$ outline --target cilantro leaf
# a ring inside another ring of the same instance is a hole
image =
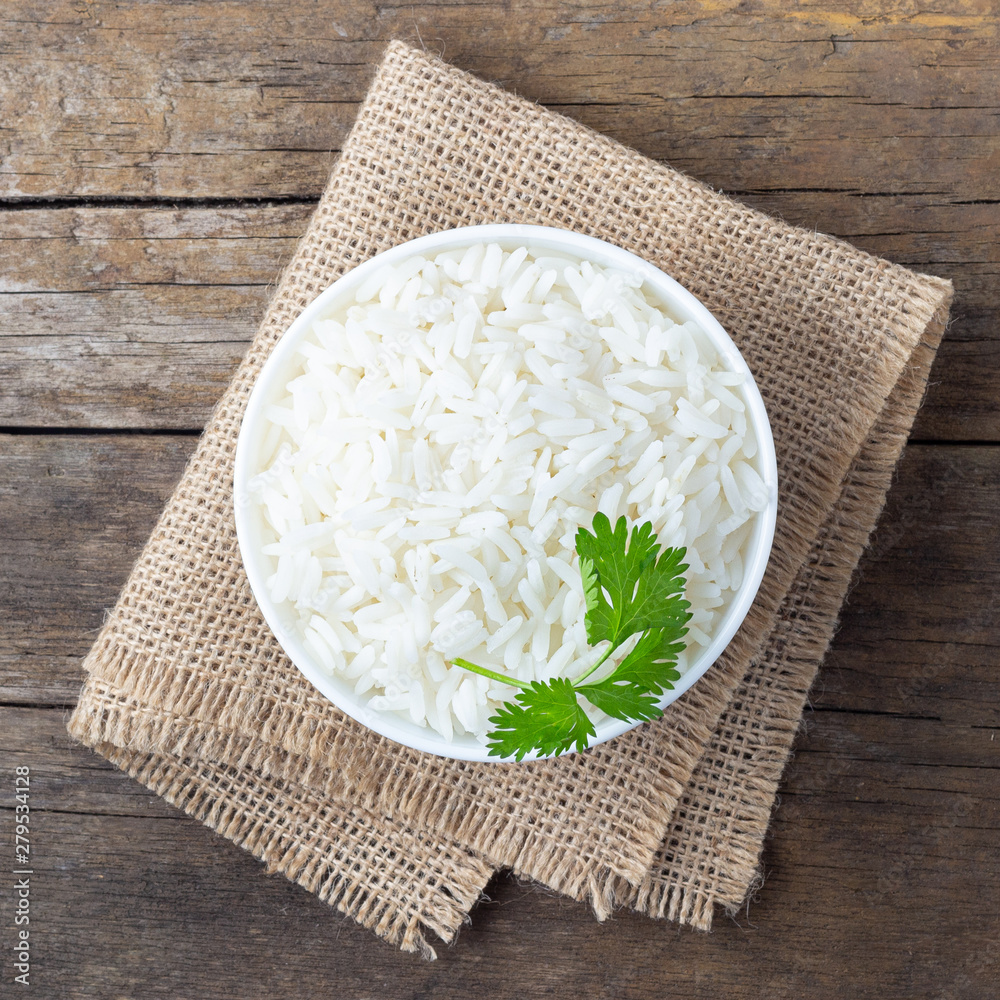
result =
[[[658,694],[673,688],[673,681],[679,680],[680,674],[675,668],[678,654],[683,650],[685,644],[679,640],[687,633],[687,628],[679,621],[665,628],[651,629],[642,635],[635,647],[623,658],[612,675],[614,679],[636,684]]]
[[[629,538],[625,518],[620,516],[613,530],[606,515],[598,512],[593,521],[593,534],[580,527],[576,539],[587,606],[585,621],[588,641],[593,645],[608,639],[615,648],[631,635],[648,629],[671,626],[690,604],[681,598],[687,566],[681,562],[687,550],[670,548],[661,552],[650,522],[634,527]]]
[[[658,697],[647,688],[629,681],[621,682],[615,673],[599,682],[580,686],[575,690],[607,715],[626,721],[645,721],[658,718],[662,715],[662,710],[657,706]]]
[[[677,641],[688,631],[680,619],[666,628],[647,630],[609,676],[600,681],[576,686],[576,691],[608,715],[627,721],[646,721],[663,715],[657,704],[660,694],[673,688],[673,681],[679,680],[680,674],[675,668],[677,656],[684,648],[683,642]]]
[[[575,744],[577,750],[584,750],[596,732],[593,724],[580,705],[572,682],[565,678],[556,678],[546,682],[533,682],[519,690],[514,703],[507,703],[490,721],[495,727],[490,735],[489,752],[491,756],[512,757],[519,762],[531,750],[536,749],[542,754],[555,754],[565,752]]]
[[[589,644],[608,643],[597,662],[574,680],[559,677],[545,682],[523,682],[460,658],[453,660],[457,665],[492,680],[520,688],[513,702],[508,702],[489,720],[494,727],[488,743],[490,756],[520,759],[535,749],[542,755],[584,750],[597,731],[578,700],[581,696],[609,716],[626,721],[646,721],[662,716],[658,701],[680,676],[676,666],[691,615],[689,602],[683,598],[686,548],[667,548],[661,551],[650,522],[629,529],[623,516],[612,529],[609,518],[600,512],[594,517],[592,533],[581,527],[575,539],[586,602],[585,625]],[[586,681],[632,636],[639,634],[637,642],[608,675],[599,681]]]

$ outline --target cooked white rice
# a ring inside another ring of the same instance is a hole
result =
[[[687,546],[687,595],[692,613],[681,672],[705,646],[740,583],[753,514],[767,505],[767,491],[754,463],[757,446],[746,415],[741,376],[726,370],[707,337],[693,323],[675,324],[647,297],[637,277],[549,251],[481,244],[377,268],[349,302],[314,323],[287,372],[287,390],[266,407],[267,430],[250,492],[266,523],[270,597],[291,614],[303,642],[319,665],[352,683],[373,709],[396,712],[451,739],[466,732],[484,740],[490,716],[515,690],[449,664],[457,655],[525,681],[577,675],[597,656],[587,642],[574,535],[599,511],[637,523],[651,521],[661,545]]]

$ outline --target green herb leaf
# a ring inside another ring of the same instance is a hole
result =
[[[684,643],[679,640],[688,632],[683,623],[686,617],[666,627],[648,630],[618,665],[612,676],[617,680],[626,681],[646,688],[658,694],[673,688],[673,681],[679,680],[680,674],[675,668],[678,654],[684,649]]]
[[[576,691],[570,679],[556,678],[546,682],[534,682],[519,691],[514,703],[508,703],[489,721],[496,727],[490,735],[489,751],[491,756],[512,757],[519,761],[534,748],[542,754],[562,753],[576,745],[577,750],[586,749],[590,738],[597,733],[577,699]]]
[[[616,672],[602,681],[580,686],[576,690],[594,705],[609,716],[626,721],[645,721],[660,717],[663,713],[657,704],[657,696],[642,686],[629,682],[620,682]]]
[[[682,597],[686,567],[682,562],[685,549],[667,549],[661,552],[650,522],[634,527],[628,539],[626,518],[620,517],[613,531],[606,515],[598,512],[593,521],[593,534],[581,527],[577,533],[576,546],[579,554],[587,607],[585,622],[588,640],[593,645],[607,639],[615,648],[633,634],[648,629],[671,626],[690,605]]]
[[[597,731],[579,702],[581,696],[608,715],[626,721],[646,721],[663,715],[657,701],[680,677],[676,665],[690,617],[689,602],[683,598],[685,548],[661,550],[649,522],[633,528],[630,535],[623,516],[612,529],[609,519],[599,512],[594,519],[592,533],[582,528],[577,533],[576,544],[587,610],[584,618],[589,643],[609,643],[598,661],[577,679],[556,678],[549,681],[526,683],[458,658],[453,661],[464,669],[520,688],[513,702],[509,702],[489,721],[496,727],[490,735],[490,756],[520,759],[535,749],[541,754],[560,754],[571,749],[584,750]],[[597,681],[587,681],[621,646],[638,633],[640,639],[607,676]]]

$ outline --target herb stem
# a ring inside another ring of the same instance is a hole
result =
[[[595,664],[571,682],[574,687],[578,686],[581,682],[594,673],[598,668],[604,664],[617,647],[611,643]]]
[[[528,687],[528,684],[519,680],[501,674],[495,671],[483,667],[461,658],[456,657],[451,660],[454,664],[481,676],[513,686],[524,688]]]

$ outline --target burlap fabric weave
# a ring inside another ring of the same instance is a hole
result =
[[[276,291],[259,330],[84,665],[88,676],[70,732],[159,793],[392,942],[432,956],[427,931],[451,941],[494,868],[505,866],[592,905],[600,917],[621,904],[707,928],[716,904],[736,906],[752,884],[780,772],[854,567],[880,510],[947,317],[951,285],[869,256],[839,241],[778,223],[601,136],[398,43],[391,44],[312,220]],[[449,761],[397,746],[336,711],[292,667],[259,615],[241,566],[233,521],[232,462],[241,416],[256,375],[282,332],[315,295],[355,264],[399,242],[443,228],[487,222],[521,222],[575,229],[623,246],[662,268],[699,296],[732,334],[760,385],[773,426],[779,466],[779,515],[773,557],[749,617],[720,661],[660,719],[583,754],[517,766]]]

